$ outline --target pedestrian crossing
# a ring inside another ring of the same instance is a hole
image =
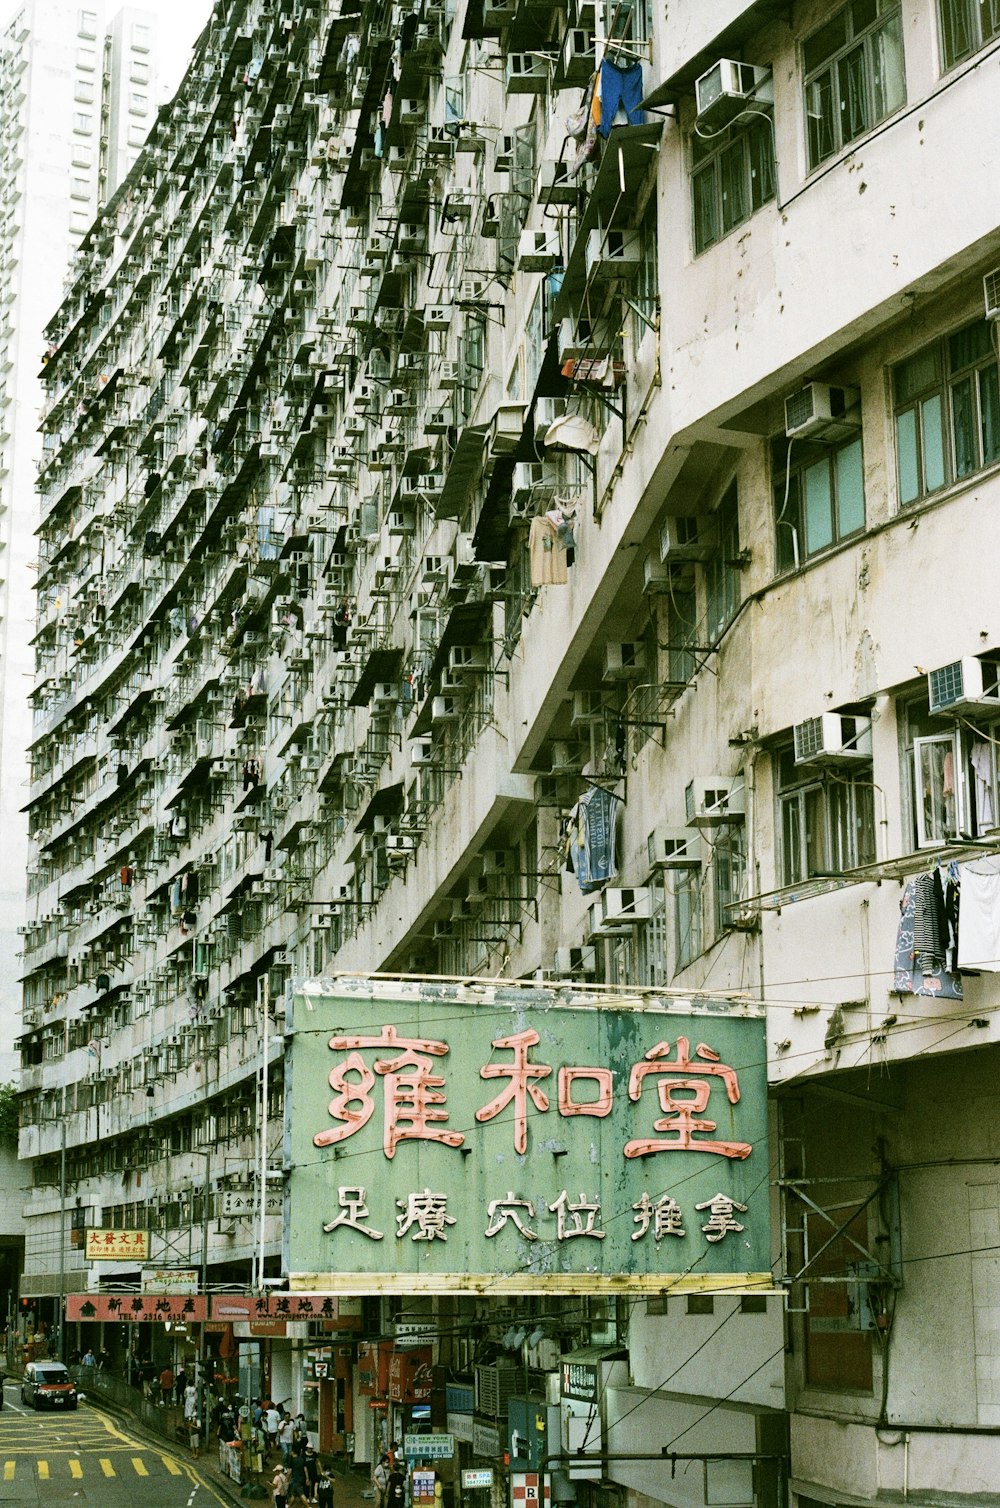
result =
[[[169,1456],[153,1451],[145,1452],[141,1455],[121,1451],[106,1455],[74,1455],[52,1458],[36,1455],[32,1458],[24,1456],[18,1459],[2,1459],[2,1479],[4,1483],[33,1481],[46,1482],[122,1479],[134,1482],[136,1478],[147,1478],[184,1475],[183,1466]]]

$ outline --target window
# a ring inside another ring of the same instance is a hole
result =
[[[875,861],[874,787],[871,764],[866,761],[844,768],[828,768],[811,762],[796,766],[791,745],[776,753],[782,865],[781,883],[786,885],[829,874],[835,874]]]
[[[720,829],[713,842],[711,860],[715,934],[720,937],[731,924],[729,909],[735,902],[745,898],[747,872],[745,831],[741,824],[734,824]]]
[[[769,120],[756,118],[745,126],[733,125],[706,138],[695,132],[692,140],[692,187],[695,253],[700,253],[724,237],[774,197],[776,192],[772,127]]]
[[[740,554],[737,487],[734,479],[716,510],[716,546],[705,567],[707,598],[707,628],[710,643],[716,641],[735,614],[740,602]]]
[[[97,34],[97,15],[95,11],[89,10],[80,10],[78,20],[78,35],[85,39],[95,39]]]
[[[91,135],[93,130],[92,117],[88,114],[79,112],[74,114],[73,119],[73,128],[76,133],[83,135]]]
[[[146,84],[149,82],[150,74],[150,67],[148,62],[138,59],[132,59],[130,66],[130,80],[135,83]]]
[[[633,329],[633,343],[638,347],[650,326],[655,323],[659,301],[657,260],[658,252],[657,219],[657,203],[655,189],[650,195],[639,223],[640,260],[635,280],[632,285],[630,307]]]
[[[637,980],[643,984],[655,987],[662,986],[667,982],[667,895],[662,876],[656,875],[649,878],[651,912],[648,924],[637,929]]]
[[[808,161],[812,169],[901,107],[906,99],[900,7],[897,0],[850,0],[828,22],[805,41],[803,52]]]
[[[91,221],[91,217],[86,211],[80,210],[73,210],[70,217],[70,229],[73,234],[82,234],[86,232],[90,225]]]
[[[77,102],[84,103],[93,103],[95,97],[94,84],[92,80],[86,79],[77,79],[74,89],[74,98]]]
[[[806,440],[776,439],[772,444],[772,473],[774,486],[776,566],[779,570],[794,569],[814,555],[863,530],[865,523],[865,506],[862,445],[860,436],[835,447]]]
[[[89,199],[90,193],[90,185],[87,179],[74,176],[71,180],[71,196],[75,199],[81,199],[85,200]]]
[[[74,168],[87,168],[93,166],[93,148],[91,144],[83,142],[73,142],[71,161]]]
[[[131,46],[135,51],[149,52],[151,43],[151,33],[149,25],[137,24],[132,25],[131,34]]]
[[[82,46],[78,48],[76,58],[76,65],[79,70],[87,72],[93,72],[96,67],[96,49]]]
[[[143,92],[135,91],[131,91],[129,95],[129,111],[134,114],[145,115],[148,109],[148,96]]]
[[[965,717],[952,722],[929,714],[925,701],[904,708],[905,726],[904,752],[909,773],[912,814],[912,839],[916,848],[930,848],[953,841],[962,834],[980,837],[1000,827],[1000,791],[998,787],[997,741],[1000,736],[1000,722],[990,724],[985,718],[972,721]],[[996,683],[997,669],[991,665],[989,672]]]
[[[127,143],[131,146],[140,146],[145,142],[147,131],[147,127],[137,124],[130,124],[128,128],[127,137]]]
[[[978,51],[1000,34],[1000,0],[939,0],[943,60],[945,68],[949,68]]]
[[[896,368],[893,374],[899,502],[907,505],[1000,460],[1000,391],[997,356],[991,337],[991,327],[983,318],[920,350]]]
[[[675,948],[675,974],[686,967],[702,952],[701,889],[701,870],[679,870],[674,872],[671,882],[674,900]]]

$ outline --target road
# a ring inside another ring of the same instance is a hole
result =
[[[154,1446],[131,1433],[97,1407],[84,1402],[73,1412],[43,1410],[38,1413],[21,1403],[18,1383],[11,1381],[4,1388],[4,1405],[0,1415],[0,1502],[79,1505],[98,1502],[105,1508],[132,1508],[138,1499],[145,1508],[229,1508],[229,1504],[199,1472],[197,1462],[190,1461],[182,1447]]]

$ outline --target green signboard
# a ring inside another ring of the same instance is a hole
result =
[[[495,984],[344,978],[303,985],[293,1000],[289,1030],[287,1135],[291,1171],[285,1259],[294,1286],[335,1292],[574,1291],[673,1291],[771,1286],[765,1032],[762,1008],[743,999],[708,1001]]]

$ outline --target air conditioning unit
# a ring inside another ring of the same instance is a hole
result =
[[[611,642],[605,646],[603,678],[605,683],[635,679],[642,675],[644,667],[644,646],[640,641]]]
[[[621,888],[608,887],[601,892],[600,900],[603,926],[614,928],[622,928],[634,926],[651,917],[651,890],[647,887]]]
[[[376,683],[373,690],[372,699],[373,706],[388,706],[395,705],[399,700],[399,687],[394,683]]]
[[[984,707],[993,708],[1000,706],[1000,671],[995,664],[972,657],[966,657],[927,673],[929,710],[933,714],[952,714]]]
[[[597,956],[596,949],[592,947],[561,947],[555,950],[554,961],[554,972],[560,975],[593,978],[597,972]]]
[[[659,537],[660,559],[665,564],[688,561],[705,561],[711,553],[710,541],[700,535],[699,521],[696,517],[668,516],[661,525]]]
[[[214,759],[211,764],[208,772],[210,778],[223,778],[227,776],[229,772],[229,767],[228,762],[224,759]]]
[[[871,759],[872,742],[871,719],[865,716],[845,715],[834,712],[821,714],[796,725],[793,730],[795,764],[823,763],[828,764],[849,764]]]
[[[985,318],[990,321],[1000,321],[1000,267],[986,274],[983,281],[984,291]]]
[[[572,726],[583,726],[601,722],[604,718],[606,705],[603,693],[598,691],[578,691],[573,693],[570,720]]]
[[[456,697],[451,695],[440,695],[432,698],[431,711],[431,722],[436,723],[456,721],[462,716],[462,708],[460,700]]]
[[[849,438],[861,429],[860,394],[857,388],[832,386],[818,382],[812,382],[785,399],[785,433],[788,438],[805,438],[833,443]]]
[[[411,835],[389,835],[386,840],[385,848],[386,856],[390,861],[412,856],[416,849],[416,840]]]
[[[647,836],[647,856],[650,870],[665,869],[692,869],[701,867],[701,837],[697,829],[658,826]]]
[[[437,371],[437,381],[440,388],[446,390],[454,390],[462,386],[462,376],[460,363],[453,360],[445,360],[440,362]]]
[[[510,874],[513,870],[513,855],[508,849],[491,849],[483,851],[480,857],[483,875]]]
[[[720,130],[743,113],[751,102],[755,105],[773,104],[773,81],[771,68],[721,59],[695,81],[697,119],[699,126],[709,126],[713,131]]]
[[[510,454],[517,449],[523,434],[526,415],[526,408],[525,404],[503,403],[498,406],[493,416],[489,446],[490,455]]]
[[[429,305],[424,308],[423,317],[425,330],[447,330],[450,326],[452,319],[452,312],[447,305]]]
[[[544,230],[525,230],[520,234],[517,258],[517,270],[531,272],[548,272],[561,260],[561,254],[558,233],[550,229]]]
[[[510,53],[507,59],[505,78],[507,94],[545,94],[549,79],[549,59],[534,53]]]
[[[637,276],[641,261],[641,245],[638,232],[634,230],[605,229],[597,228],[589,233],[586,245],[585,263],[587,279],[596,281],[630,279]]]
[[[685,792],[685,811],[687,823],[700,827],[709,827],[744,821],[745,815],[745,786],[741,775],[730,777],[716,775],[694,778],[688,785]]]
[[[576,204],[580,198],[581,186],[569,173],[570,164],[566,161],[543,160],[540,167],[538,185],[538,197],[543,204]]]
[[[488,668],[486,648],[482,645],[453,645],[448,652],[448,667],[451,672],[460,676],[485,672]]]
[[[425,741],[414,741],[410,747],[410,763],[411,767],[429,766],[433,761],[433,746],[430,740]]]

